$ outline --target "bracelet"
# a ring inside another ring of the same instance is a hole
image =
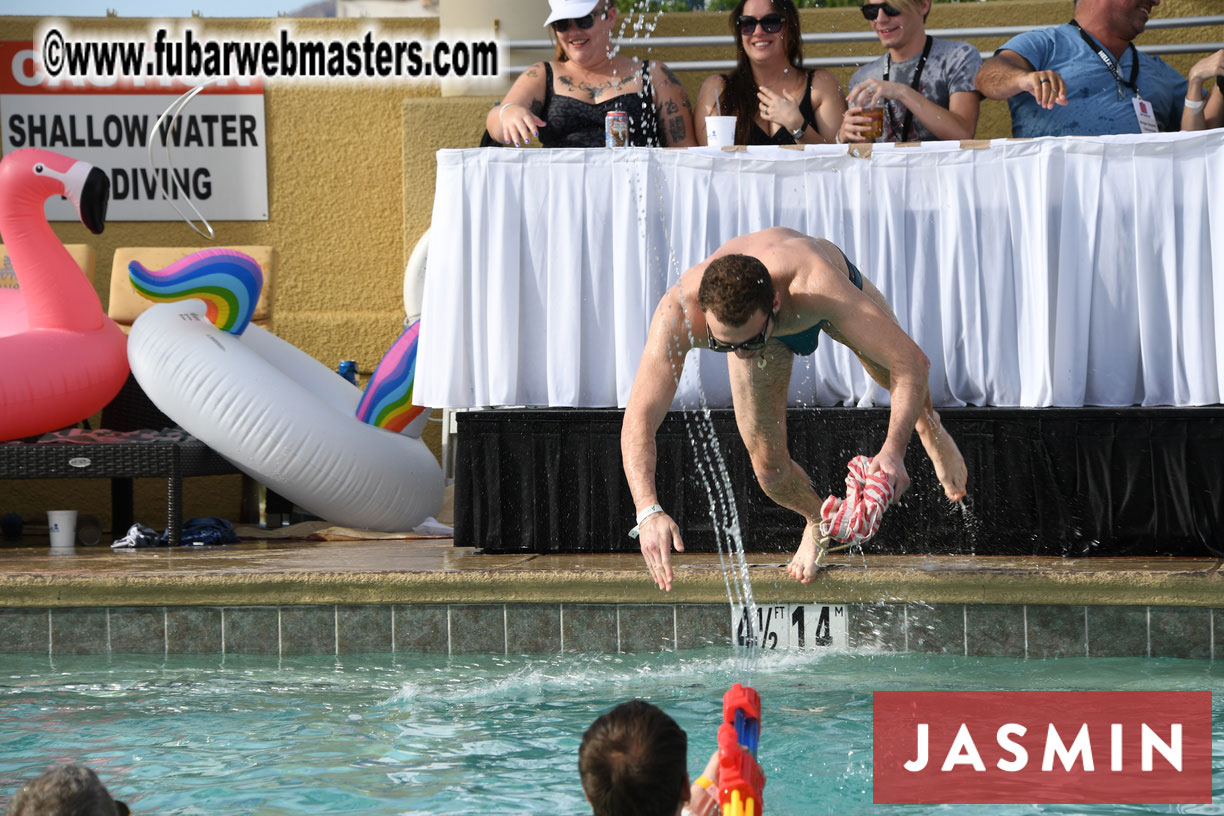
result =
[[[502,122],[502,117],[506,108],[510,106],[519,104],[520,103],[510,102],[502,105],[499,109],[499,122]]]
[[[1192,101],[1187,97],[1184,101],[1184,105],[1188,110],[1197,111],[1203,108],[1206,103],[1206,100]]]
[[[639,525],[647,519],[652,516],[663,512],[663,508],[658,504],[653,504],[638,512],[636,516],[636,520]]]
[[[842,140],[840,138],[840,129],[835,135],[835,143],[839,145],[843,144]]]
[[[696,779],[694,783],[695,784],[707,790],[713,785],[713,782],[703,774]]]
[[[636,516],[636,525],[628,533],[629,537],[636,539],[640,533],[640,526],[644,521],[653,516],[664,512],[662,506],[656,503],[649,506],[638,512]]]

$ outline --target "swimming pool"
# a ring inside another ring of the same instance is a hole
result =
[[[161,658],[0,656],[0,805],[16,787],[51,763],[75,760],[91,765],[135,814],[195,814],[483,814],[512,811],[549,814],[586,814],[575,760],[581,734],[594,718],[621,700],[640,696],[662,706],[689,732],[692,772],[713,749],[722,693],[736,680],[753,683],[763,700],[762,762],[768,777],[765,812],[773,816],[869,813],[982,813],[980,806],[872,806],[871,801],[871,691],[886,689],[1204,689],[1213,691],[1213,794],[1224,798],[1224,666],[1220,662],[1150,658],[1069,658],[1041,660],[910,654],[766,654],[752,678],[738,675],[739,663],[725,647],[650,655],[454,656],[403,653],[290,658],[215,656]],[[989,813],[1183,813],[1175,806],[1014,806],[990,806]],[[1224,806],[1194,807],[1195,813],[1223,813]]]

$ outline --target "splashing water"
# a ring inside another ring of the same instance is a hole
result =
[[[710,515],[733,621],[739,614],[744,626],[742,637],[735,638],[734,646],[744,682],[749,682],[759,663],[762,645],[757,623],[758,613],[752,590],[744,548],[742,531],[726,462],[713,423],[707,398],[698,378],[699,409],[684,411],[686,436],[697,457],[697,473],[709,501]],[[666,259],[659,257],[659,248],[655,247],[655,262],[667,269],[669,282],[677,280],[682,272],[675,254],[667,222],[662,179],[644,177],[652,166],[650,162],[638,162],[634,178],[639,228],[644,234],[649,192],[652,187],[660,215]],[[693,326],[686,324],[690,342],[695,346]]]

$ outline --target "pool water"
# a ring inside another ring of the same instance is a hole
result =
[[[695,775],[714,747],[723,691],[736,680],[758,688],[763,701],[761,758],[767,777],[767,815],[983,813],[981,806],[874,806],[871,802],[871,691],[889,689],[1196,689],[1213,691],[1213,792],[1217,804],[1198,806],[990,806],[990,814],[1224,812],[1224,665],[1218,662],[1159,659],[1089,659],[1025,660],[937,655],[767,654],[749,678],[739,674],[740,661],[722,649],[667,654],[528,657],[397,654],[285,659],[190,657],[166,659],[0,656],[0,808],[20,783],[54,763],[77,760],[93,767],[135,814],[267,814],[586,814],[575,759],[582,732],[596,716],[624,699],[643,697],[666,709],[690,734],[690,767]]]

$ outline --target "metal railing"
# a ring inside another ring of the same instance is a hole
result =
[[[709,35],[617,38],[613,41],[618,47],[643,48],[734,47],[734,37],[728,35]],[[1031,30],[1048,27],[1044,25],[947,29],[928,29],[926,33],[939,38],[960,40],[985,37],[1011,37]],[[837,44],[879,41],[874,30],[850,32],[806,33],[801,37],[804,44]],[[1224,25],[1224,14],[1149,20],[1146,30],[1154,30],[1219,25]],[[1139,50],[1149,54],[1209,53],[1224,48],[1224,42],[1156,44],[1140,46]],[[879,54],[804,58],[804,67],[819,68],[863,65],[878,58]],[[736,67],[733,59],[716,60],[668,61],[668,67],[676,71],[726,71]],[[553,49],[552,39],[507,40],[505,47],[511,51]],[[512,65],[504,70],[515,75],[527,69],[527,65]],[[994,51],[981,51],[983,59],[993,56]]]

